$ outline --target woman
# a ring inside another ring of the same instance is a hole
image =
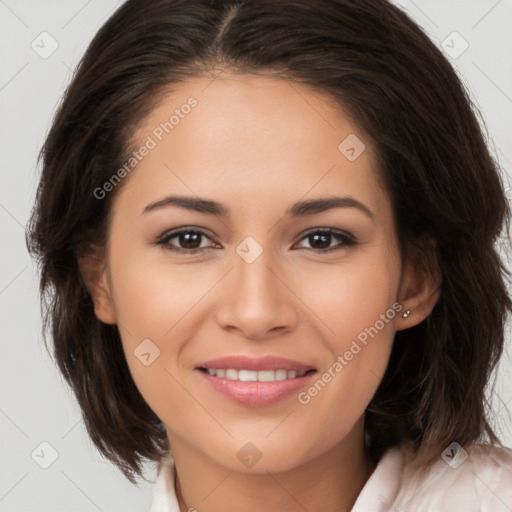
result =
[[[44,167],[27,239],[31,252],[41,260],[41,296],[52,290],[48,314],[56,362],[78,398],[89,435],[102,454],[116,464],[134,484],[144,459],[159,463],[152,511],[281,511],[494,510],[511,508],[512,452],[501,445],[486,414],[485,389],[504,348],[504,324],[511,307],[504,266],[494,246],[508,224],[509,211],[496,163],[491,158],[468,96],[452,67],[419,27],[400,10],[384,0],[261,1],[129,0],[107,21],[91,43],[65,95],[41,154]]]

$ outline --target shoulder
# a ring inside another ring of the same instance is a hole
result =
[[[397,510],[406,505],[417,512],[429,511],[452,512],[459,510],[466,512],[495,512],[512,510],[512,449],[486,444],[473,444],[463,448],[453,442],[435,462],[426,467],[414,469],[408,465],[412,455],[405,453],[400,487],[397,492],[396,503]]]
[[[413,465],[414,451],[406,445],[389,449],[380,460],[352,508],[352,512],[396,512],[400,511],[429,512],[510,512],[512,508],[512,450],[493,445],[473,444],[462,449],[458,444],[452,443],[437,459],[427,465],[419,467]]]

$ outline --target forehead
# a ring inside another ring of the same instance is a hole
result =
[[[137,188],[138,195],[162,193],[165,187],[208,197],[221,189],[228,195],[244,194],[255,199],[264,196],[267,200],[273,196],[292,202],[307,194],[324,194],[334,192],[358,194],[362,201],[380,203],[383,193],[378,185],[375,154],[370,141],[346,115],[336,101],[326,93],[316,91],[304,85],[273,77],[244,74],[223,73],[217,77],[207,76],[199,77],[174,85],[139,126],[132,138],[132,149],[148,148],[129,177],[130,188]]]

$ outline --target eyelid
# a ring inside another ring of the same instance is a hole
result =
[[[211,235],[208,234],[208,231],[203,228],[192,226],[181,226],[181,227],[171,230],[165,232],[158,237],[154,245],[160,245],[164,248],[172,252],[194,254],[192,253],[202,252],[206,247],[199,248],[193,249],[184,249],[177,247],[173,247],[171,250],[168,246],[168,242],[169,240],[178,236],[183,233],[189,233],[191,232],[198,233],[216,243]]]
[[[294,246],[301,242],[309,236],[316,234],[325,234],[330,235],[341,240],[343,243],[324,249],[304,248],[311,252],[318,254],[340,251],[347,247],[356,245],[358,242],[355,236],[348,232],[337,228],[327,227],[314,227],[300,234],[298,240]],[[192,232],[197,233],[213,241],[215,245],[220,245],[208,233],[206,229],[193,226],[184,226],[168,231],[160,235],[155,243],[172,252],[184,254],[196,254],[213,247],[200,247],[193,249],[185,249],[174,246],[170,249],[169,245],[169,240],[178,236],[183,233],[188,233]]]
[[[299,239],[297,243],[300,243],[301,241],[314,234],[326,234],[342,240],[342,245],[335,245],[334,247],[330,247],[326,249],[308,249],[317,254],[339,251],[343,250],[345,247],[350,246],[356,245],[358,243],[356,237],[346,231],[337,228],[325,227],[317,227],[309,230],[301,234]]]

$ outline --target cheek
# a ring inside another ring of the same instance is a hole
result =
[[[147,248],[139,251],[133,250],[128,254],[112,254],[112,280],[114,284],[114,300],[119,325],[123,328],[126,339],[133,343],[140,343],[141,337],[162,340],[176,337],[175,332],[180,328],[182,321],[211,287],[214,281],[201,266],[189,265],[180,266],[167,264],[164,256],[155,261],[147,257]],[[161,251],[158,247],[151,251]]]
[[[322,321],[317,323],[325,327],[326,339],[330,340],[330,346],[338,352],[344,351],[346,346],[366,328],[372,326],[391,308],[397,297],[400,268],[398,264],[384,258],[375,250],[375,254],[357,255],[345,262],[317,267],[313,273],[309,268],[296,276],[296,286],[300,288],[302,301],[316,317]],[[383,334],[389,337],[389,326],[387,322],[384,328],[379,321]],[[396,312],[392,311],[388,316],[394,317]]]
[[[395,332],[395,323],[400,307],[396,300],[400,268],[398,259],[386,260],[378,257],[361,261],[330,272],[329,276],[317,275],[316,287],[312,286],[309,297],[311,306],[318,314],[326,327],[324,340],[331,358],[326,360],[317,377],[310,387],[305,389],[299,401],[317,417],[323,418],[326,432],[331,432],[333,437],[344,434],[347,427],[353,424],[363,413],[381,381],[387,366]],[[328,284],[321,290],[317,289],[321,283]]]
[[[137,387],[146,400],[154,410],[159,410],[159,400],[165,396],[167,403],[182,395],[182,390],[173,379],[180,351],[188,336],[193,335],[190,313],[210,287],[209,280],[203,281],[201,274],[193,271],[191,266],[185,271],[160,263],[149,263],[142,253],[132,249],[128,251],[111,251],[111,274],[113,286],[113,294],[118,326],[127,363]],[[197,279],[191,287],[191,276],[193,272]],[[163,387],[167,388],[164,395]]]

